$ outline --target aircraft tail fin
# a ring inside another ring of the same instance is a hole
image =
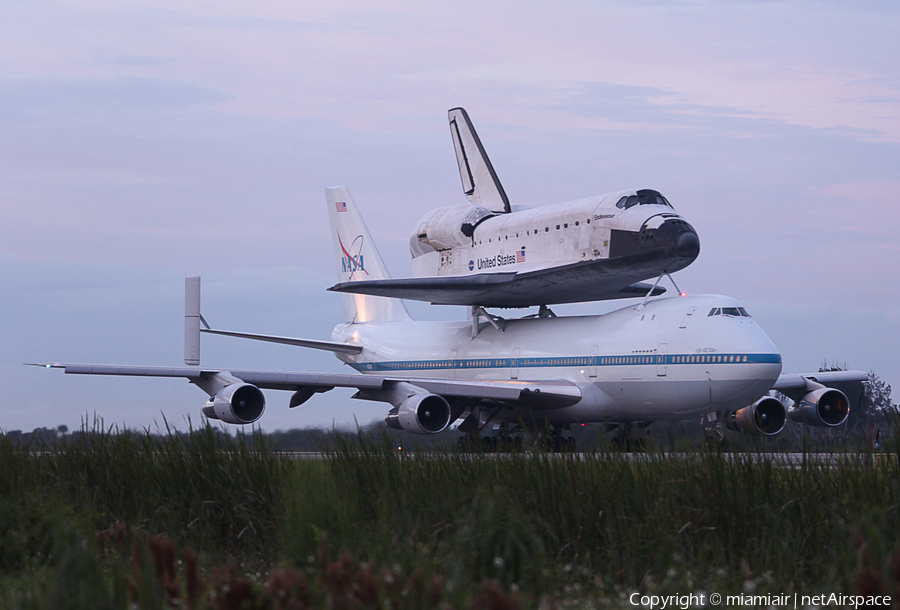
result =
[[[390,279],[390,275],[379,253],[360,213],[347,187],[328,187],[326,191],[326,199],[334,244],[339,282],[343,283],[364,280]],[[346,321],[359,323],[372,322],[400,321],[410,319],[410,315],[402,301],[398,299],[357,294],[342,294]]]
[[[509,213],[511,209],[507,196],[499,180],[465,109],[460,107],[449,110],[450,129],[459,167],[463,190],[470,202],[487,208],[497,213]]]
[[[186,365],[197,367],[200,363],[200,327],[202,317],[200,311],[200,277],[185,277],[185,338],[184,361]]]

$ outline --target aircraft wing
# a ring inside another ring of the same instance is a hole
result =
[[[837,389],[843,392],[854,405],[858,404],[864,389],[863,382],[868,380],[868,374],[863,371],[828,371],[804,375],[800,374],[782,374],[776,382],[772,389],[778,391],[794,400],[798,400],[814,388],[816,384]]]
[[[665,288],[642,282],[633,283],[635,272],[633,268],[623,267],[607,260],[597,260],[577,263],[525,272],[511,272],[435,277],[419,277],[343,282],[330,287],[330,291],[424,301],[434,304],[455,305],[476,305],[486,307],[516,307],[643,297],[653,288],[653,297],[665,293]]]
[[[336,387],[355,388],[361,392],[361,399],[386,400],[381,393],[389,393],[396,384],[405,383],[427,392],[440,395],[449,400],[456,399],[479,401],[485,400],[504,403],[528,405],[538,409],[552,409],[565,407],[576,403],[583,397],[580,388],[574,383],[564,380],[525,381],[511,380],[463,380],[355,374],[210,369],[190,367],[161,367],[122,365],[48,363],[35,366],[62,369],[68,374],[163,377],[185,378],[213,395],[224,387],[239,381],[263,389],[287,390],[305,393],[307,398],[314,393],[326,392]],[[291,407],[302,403],[292,401]]]

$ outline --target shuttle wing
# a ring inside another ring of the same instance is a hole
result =
[[[330,291],[425,301],[433,304],[456,305],[474,305],[488,307],[521,307],[625,298],[644,297],[654,286],[642,282],[632,283],[634,269],[623,267],[607,260],[582,262],[521,273],[515,272],[438,277],[404,278],[343,282],[330,287]],[[665,293],[665,288],[657,286],[653,291],[653,297]]]
[[[523,381],[513,380],[463,380],[352,374],[334,374],[326,373],[211,369],[191,367],[165,367],[122,365],[48,363],[34,366],[63,369],[66,374],[161,377],[183,378],[201,387],[217,376],[223,375],[265,389],[304,391],[310,394],[325,392],[337,387],[355,388],[363,393],[385,391],[395,384],[404,382],[449,399],[487,400],[501,403],[522,404],[538,409],[551,409],[562,408],[576,403],[583,397],[580,388],[568,380]]]

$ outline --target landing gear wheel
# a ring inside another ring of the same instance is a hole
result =
[[[643,438],[637,438],[623,432],[623,433],[613,438],[612,443],[616,450],[626,453],[643,452],[645,443]]]
[[[466,436],[462,436],[457,439],[457,447],[461,452],[465,453],[469,453],[475,451],[480,445],[478,438],[467,435]]]
[[[727,452],[731,449],[727,438],[723,436],[711,435],[707,435],[704,440],[706,449],[710,452]]]
[[[515,438],[508,436],[500,436],[497,440],[497,451],[503,453],[510,453],[516,451]]]

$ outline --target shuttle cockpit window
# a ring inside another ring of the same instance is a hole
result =
[[[670,203],[659,192],[647,189],[636,191],[636,195],[628,196],[624,196],[616,203],[616,207],[623,209],[627,209],[637,205],[664,205],[672,208]]]
[[[751,317],[744,307],[721,307],[719,308],[712,308],[707,317],[722,315],[736,317]]]

